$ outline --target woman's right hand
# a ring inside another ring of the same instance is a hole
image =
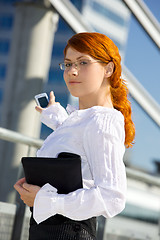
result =
[[[55,104],[56,103],[55,100],[55,96],[53,91],[51,91],[50,94],[50,98],[49,103],[47,107],[48,107]],[[43,113],[41,112],[45,109],[39,106],[36,106],[35,108],[39,113]]]

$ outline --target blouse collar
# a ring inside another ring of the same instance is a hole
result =
[[[73,106],[69,104],[67,104],[66,111],[67,111],[69,115],[73,112],[79,109],[78,108],[78,107]]]

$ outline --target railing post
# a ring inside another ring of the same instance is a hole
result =
[[[11,240],[20,240],[21,238],[22,230],[25,214],[25,210],[26,206],[20,198],[19,194],[20,193],[16,192],[16,201],[15,199],[16,207],[16,212],[14,222],[12,234]],[[18,177],[17,178],[19,179],[24,177],[24,173],[23,171],[22,164],[20,164],[19,169]],[[28,147],[28,152],[27,156],[31,155],[30,154],[31,146]]]
[[[21,238],[22,228],[24,219],[25,211],[25,206],[26,206],[20,198],[19,194],[20,193],[16,192],[15,205],[16,203],[16,212],[14,220],[13,230],[12,233],[11,240],[20,240]],[[20,163],[19,170],[17,178],[19,179],[23,177],[24,177],[22,166]],[[30,150],[30,147],[29,148]]]
[[[13,228],[11,240],[20,240],[21,238],[22,229],[23,223],[25,212],[25,205],[21,199],[20,198],[18,192],[16,195],[16,214],[15,216]]]
[[[105,227],[106,221],[106,220],[103,216],[99,216],[101,217],[98,217],[98,223],[97,236],[97,240],[103,240],[104,236]]]

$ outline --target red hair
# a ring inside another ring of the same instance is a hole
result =
[[[131,118],[131,106],[130,102],[127,97],[128,93],[128,89],[124,81],[121,77],[121,58],[119,54],[119,51],[117,47],[110,38],[103,34],[93,32],[95,33],[83,32],[85,33],[80,33],[76,34],[69,39],[67,44],[64,50],[64,55],[66,55],[67,49],[70,47],[78,51],[78,52],[85,53],[96,59],[100,60],[107,64],[111,60],[114,64],[114,71],[110,79],[110,89],[112,101],[114,108],[118,110],[123,114],[125,122],[125,145],[127,148],[132,146],[134,140],[135,134],[135,129],[134,124]]]

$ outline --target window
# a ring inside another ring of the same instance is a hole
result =
[[[5,39],[0,39],[0,54],[3,54],[4,55],[9,53],[10,45],[10,43],[8,39],[4,40]]]
[[[2,102],[3,98],[3,91],[4,90],[0,89],[0,104]]]
[[[0,79],[4,79],[6,75],[6,65],[2,64],[0,64]]]
[[[71,0],[71,1],[80,12],[82,11],[82,9],[83,1]]]
[[[2,14],[0,17],[0,29],[3,30],[11,30],[13,26],[13,16],[9,14]]]
[[[118,47],[119,51],[123,51],[124,50],[124,46],[119,42],[111,36],[108,34],[107,36],[112,40],[117,47]],[[100,29],[94,28],[96,32],[97,32],[101,33],[102,32],[98,30]]]
[[[0,3],[9,4],[17,2],[17,0],[0,0]]]
[[[126,22],[122,17],[113,12],[106,8],[102,6],[97,2],[95,2],[93,1],[91,6],[95,11],[101,13],[99,14],[106,16],[104,17],[108,17],[111,20],[115,22],[121,26],[125,26]]]
[[[57,44],[53,46],[52,53],[52,58],[54,55],[54,57],[58,56],[62,56],[63,58],[63,51],[64,47],[62,48],[61,44]]]
[[[51,83],[59,84],[64,83],[63,76],[63,74],[61,70],[53,69],[55,68],[50,68],[48,78],[48,82]],[[59,67],[58,65],[57,69]]]

